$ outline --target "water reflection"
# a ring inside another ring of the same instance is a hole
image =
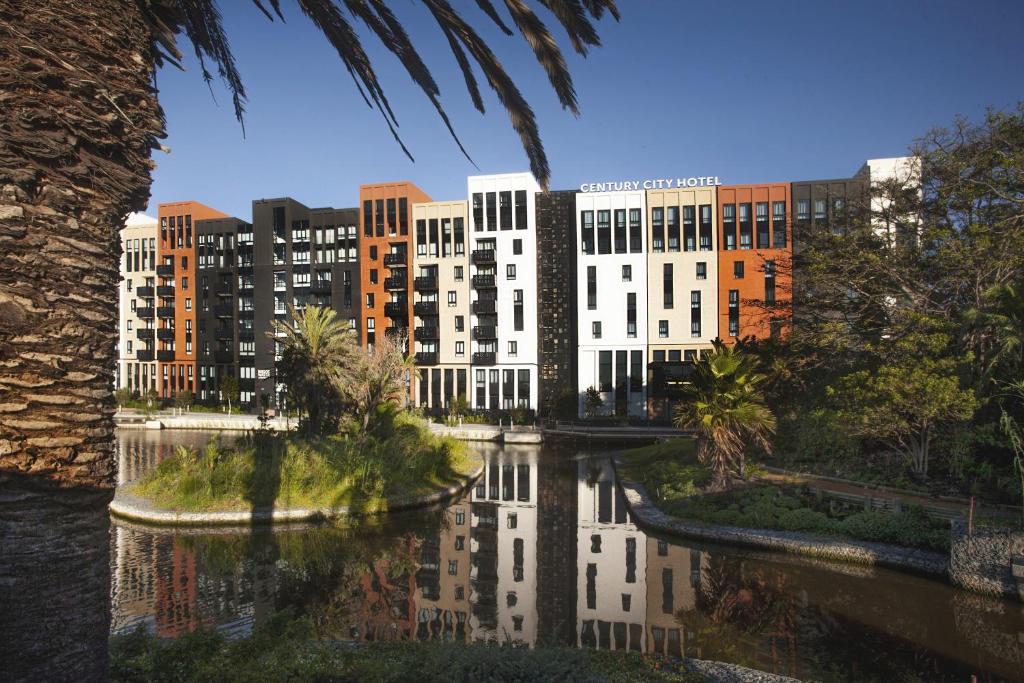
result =
[[[241,635],[283,608],[308,617],[319,638],[377,640],[406,639],[572,645],[720,659],[798,677],[826,680],[962,680],[1021,680],[1024,667],[1024,610],[1021,605],[968,594],[939,583],[889,571],[697,544],[645,534],[628,513],[607,457],[531,447],[487,449],[485,474],[464,498],[439,509],[367,521],[344,527],[318,527],[254,535],[246,531],[189,533],[149,529],[118,522],[113,527],[113,628],[118,631],[140,623],[158,634],[172,636],[205,623]],[[169,446],[167,435],[124,440],[138,471],[160,458],[152,452]]]

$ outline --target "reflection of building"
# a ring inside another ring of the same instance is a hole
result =
[[[445,512],[445,520],[438,534],[424,540],[420,550],[420,565],[416,575],[417,589],[414,602],[416,613],[416,638],[420,640],[468,641],[470,557],[470,542],[469,503],[464,501],[450,506]]]
[[[626,507],[625,499],[615,483],[614,472],[609,460],[597,461],[579,461],[578,466],[579,513],[577,554],[578,628],[578,642],[579,646],[644,651],[644,628],[646,604],[646,535],[638,530]]]
[[[161,537],[156,540],[158,555],[164,555],[155,574],[155,631],[158,636],[173,637],[195,629],[200,624],[197,608],[196,562],[194,552],[181,548],[171,537]]]
[[[577,463],[564,455],[560,454],[553,457],[538,458],[537,467],[538,500],[537,505],[537,605],[538,617],[537,644],[567,646],[576,643],[576,627],[577,587],[576,583],[577,521]]]
[[[535,460],[536,449],[506,447],[501,454],[489,459],[484,473],[472,491],[472,562],[471,581],[473,609],[473,637],[477,639],[535,643],[537,627],[537,482]]]
[[[696,594],[701,578],[702,552],[687,547],[673,544],[665,540],[649,537],[646,546],[646,583],[647,589],[646,622],[647,652],[679,657],[683,657],[685,645],[685,633],[676,616],[680,610],[691,611],[696,608]]]

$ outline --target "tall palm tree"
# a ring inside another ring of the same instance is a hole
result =
[[[277,364],[279,376],[287,387],[289,397],[300,413],[300,430],[309,435],[320,435],[336,426],[342,413],[341,396],[338,390],[345,369],[353,364],[359,357],[356,335],[347,322],[339,321],[335,309],[307,305],[301,312],[289,306],[289,320],[275,321],[274,329],[268,336],[279,341],[282,347],[281,359]]]
[[[246,95],[215,0],[0,0],[0,580],[0,669],[11,678],[100,679],[106,675],[105,636],[109,587],[106,507],[114,486],[112,381],[114,376],[119,244],[118,231],[128,213],[144,209],[150,195],[152,155],[167,132],[154,78],[159,65],[180,63],[179,35],[190,41],[207,81],[211,64],[230,92],[236,117],[242,118]],[[396,56],[453,134],[437,84],[387,0],[296,0],[297,12],[312,21],[336,51],[368,105],[378,110],[398,143],[397,122],[356,26],[361,25]],[[476,29],[446,0],[420,0],[456,59],[475,108],[485,109],[473,65],[481,71],[519,134],[535,176],[545,185],[550,174],[535,118],[526,100]],[[504,0],[509,18],[534,52],[564,108],[577,113],[576,96],[559,45],[526,0]],[[594,23],[606,13],[619,17],[613,0],[536,0],[562,25],[574,50],[581,54],[600,44]],[[487,21],[512,34],[492,0],[475,0]],[[279,0],[253,0],[253,7],[272,20],[286,16]]]
[[[770,451],[771,444],[769,439],[775,428],[775,417],[765,403],[762,386],[768,378],[757,371],[757,359],[716,340],[713,350],[704,354],[695,364],[692,380],[686,387],[674,412],[674,422],[677,427],[696,430],[698,436],[697,455],[701,461],[710,464],[713,472],[712,488],[728,488],[734,474],[742,478],[745,464],[745,452],[751,444]]]

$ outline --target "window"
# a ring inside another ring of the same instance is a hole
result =
[[[770,236],[768,218],[768,202],[758,202],[755,207],[756,214],[757,234],[757,248],[762,249],[770,248]]]
[[[600,339],[602,335],[601,332],[601,321],[592,321],[592,337],[595,339]]]
[[[679,207],[675,206],[668,206],[667,210],[668,248],[668,252],[679,252],[680,246]]]
[[[454,266],[454,280],[457,282],[462,282],[464,279],[464,266]]]
[[[371,284],[378,284],[378,269],[369,269],[369,279]]]
[[[637,392],[642,391],[644,378],[643,362],[644,352],[640,350],[632,350],[630,353],[630,379],[631,391]]]
[[[713,232],[711,212],[711,205],[700,205],[700,212],[699,243],[701,251],[712,251],[712,240]]]
[[[784,201],[775,201],[773,204],[773,219],[772,217],[773,246],[778,249],[784,249],[787,245],[786,216],[786,209]]]
[[[641,213],[641,209],[637,208],[629,209],[629,229],[630,253],[638,253],[642,252],[642,236]]]
[[[695,206],[683,206],[683,225],[684,251],[697,251],[696,241]]]
[[[729,335],[735,338],[739,336],[739,290],[729,290],[728,299],[728,319]]]
[[[751,215],[751,203],[740,203],[739,209],[740,249],[751,249],[753,242],[753,229]]]
[[[806,221],[810,219],[810,207],[808,199],[797,199],[797,220]]]
[[[736,250],[736,233],[735,210],[735,204],[724,204],[722,208],[723,234],[724,250]]]
[[[128,340],[127,343],[127,353],[130,354],[133,352],[133,344],[132,340]]]
[[[597,289],[596,266],[587,266],[587,282],[588,310],[595,310],[597,306]]]
[[[501,230],[509,230],[513,228],[512,209],[511,203],[512,197],[511,191],[503,191],[498,193],[499,203],[500,226]]]
[[[622,282],[632,282],[632,270],[631,265],[622,265]]]
[[[472,200],[473,210],[472,208],[473,230],[475,231],[481,231],[484,229],[483,206],[483,193],[473,193]]]
[[[515,190],[515,228],[522,230],[527,229],[527,194],[525,190]]]
[[[518,348],[517,341],[508,341],[508,354],[511,358],[517,356],[517,350]]]
[[[664,226],[663,217],[664,209],[660,207],[652,208],[651,217],[652,241],[651,248],[653,252],[664,252]]]
[[[370,260],[376,261],[378,258],[378,247],[375,245],[371,245],[369,250]]]
[[[637,298],[636,293],[630,291],[627,295],[627,337],[632,338],[637,338]]]
[[[615,214],[614,239],[615,253],[626,253],[627,249],[626,209],[616,209]]]
[[[775,262],[772,260],[766,260],[764,269],[765,291],[765,303],[771,305],[775,304],[776,300],[775,275]]]
[[[192,299],[190,298],[186,298],[185,301],[185,310],[187,311],[191,311],[192,309]]]
[[[461,217],[456,217],[453,222],[454,226],[454,251],[455,255],[463,255],[465,252],[465,238],[464,219]]]
[[[497,230],[497,217],[496,194],[495,192],[485,193],[486,207],[486,215],[487,231],[493,231]]]
[[[826,201],[823,199],[816,199],[814,202],[814,217],[815,221],[825,221],[827,216],[826,211]]]
[[[451,307],[455,307],[457,304],[457,291],[453,290],[447,292],[448,306]]]
[[[465,352],[465,341],[457,341],[455,344],[455,352],[456,356],[464,356]]]
[[[455,332],[464,332],[464,315],[456,315],[455,318]]]
[[[672,309],[674,306],[674,289],[673,264],[666,262],[663,266],[663,300],[665,309]]]
[[[522,255],[523,249],[522,239],[514,239],[512,245],[513,243],[513,255]]]
[[[743,279],[745,274],[745,263],[742,261],[734,261],[734,279]]]
[[[594,254],[594,215],[593,211],[581,211],[581,233],[582,231],[581,243],[582,249],[584,254]]]
[[[597,210],[597,228],[598,254],[611,254],[611,214],[610,210]]]
[[[508,264],[506,267],[506,276],[508,280],[516,280],[516,264]]]
[[[701,293],[698,289],[691,291],[691,337],[701,337]]]
[[[696,279],[701,280],[707,280],[707,262],[696,262]]]
[[[191,354],[193,351],[193,345],[191,340],[186,340],[186,354]],[[188,366],[189,371],[190,375],[192,371],[192,366]]]
[[[366,293],[366,308],[370,309],[374,308],[374,293]]]
[[[520,289],[517,289],[513,291],[514,317],[514,331],[524,331],[524,290]]]
[[[669,324],[668,320],[659,320],[659,338],[667,338],[669,335]]]
[[[187,290],[188,288],[188,277],[183,276],[181,279],[182,286],[182,290]]]

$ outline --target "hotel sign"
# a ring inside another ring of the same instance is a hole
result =
[[[580,185],[580,192],[632,191],[660,189],[675,189],[718,186],[722,184],[717,176],[699,176],[695,177],[662,178],[637,180],[612,181],[596,183],[584,183]]]

